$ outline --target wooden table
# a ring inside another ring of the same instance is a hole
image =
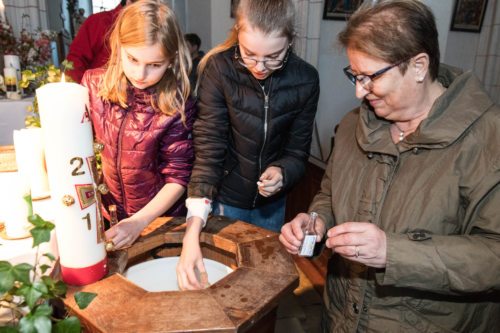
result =
[[[208,332],[273,332],[275,310],[280,298],[293,291],[298,285],[298,275],[292,259],[279,242],[278,234],[240,221],[234,221],[218,216],[210,219],[201,235],[202,250],[204,257],[220,261],[233,267],[234,271],[207,289],[195,291],[148,292],[130,282],[119,273],[112,274],[104,279],[93,284],[82,287],[69,287],[65,303],[69,310],[79,317],[88,332],[183,332],[187,331]],[[150,251],[167,243],[175,247],[166,250],[172,254],[179,253],[182,240],[185,228],[185,218],[161,218],[153,223],[164,224],[150,233],[141,237],[132,247],[125,251],[118,251],[110,260],[110,272],[123,271],[127,256],[129,263],[139,261],[148,256]],[[73,294],[78,291],[93,292],[99,294],[86,309],[80,310],[74,300]]]

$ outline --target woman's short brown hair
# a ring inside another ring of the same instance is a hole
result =
[[[354,49],[393,64],[402,62],[400,69],[404,75],[408,65],[407,60],[420,53],[426,53],[430,58],[429,70],[431,81],[437,78],[440,60],[440,55],[437,30],[433,13],[427,6],[418,0],[384,0],[380,1],[366,1],[350,18],[345,29],[337,37],[343,47]]]

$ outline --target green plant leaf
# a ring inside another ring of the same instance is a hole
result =
[[[30,283],[30,272],[33,268],[33,266],[24,262],[13,267],[13,270],[14,276],[16,280],[21,282],[24,284]]]
[[[32,285],[30,281],[30,283],[24,284],[19,285],[15,294],[16,295],[21,296],[25,296],[29,291],[29,289],[31,286]]]
[[[50,289],[54,287],[55,283],[54,279],[53,279],[49,276],[42,276],[41,279],[45,285],[46,285],[48,289]]]
[[[50,222],[45,220],[37,214],[33,214],[35,215],[30,215],[28,218],[29,222],[30,222],[37,227],[41,227],[50,230],[54,229],[55,225],[54,224]]]
[[[32,316],[28,315],[20,319],[19,326],[19,331],[22,333],[37,333],[34,324],[34,319]]]
[[[50,261],[54,262],[56,259],[51,253],[46,253],[42,255],[50,259]]]
[[[33,238],[33,244],[32,246],[33,248],[37,246],[42,243],[50,241],[50,230],[45,229],[45,228],[36,227],[32,229],[31,228],[30,232]]]
[[[44,294],[47,294],[48,292],[48,288],[43,281],[37,281],[33,283],[33,287],[35,288]]]
[[[35,310],[33,315],[36,316],[44,316],[48,317],[52,315],[53,310],[51,306],[47,304],[42,304],[38,306],[37,306]]]
[[[47,288],[43,282],[36,282],[31,286],[29,286],[27,291],[26,291],[24,296],[29,308],[33,309],[36,303],[43,295],[48,293],[48,289]]]
[[[96,293],[82,292],[77,292],[74,296],[76,302],[80,309],[85,309],[92,301],[97,295]]]
[[[0,333],[19,333],[19,330],[15,329],[17,328],[9,327],[0,327]]]
[[[38,215],[39,214],[35,214],[28,217],[29,222],[33,224],[34,226],[39,227],[43,227],[44,225],[45,220]]]
[[[50,333],[52,329],[52,324],[50,318],[52,311],[49,305],[41,305],[34,310],[34,312],[30,313],[24,317],[20,320],[19,325],[20,332],[25,333]]]
[[[55,284],[53,289],[51,289],[51,291],[55,296],[64,298],[66,296],[67,288],[66,284],[65,283],[61,281],[57,281]]]
[[[48,242],[50,239],[50,232],[54,229],[55,225],[53,223],[46,221],[37,214],[28,217],[29,222],[30,222],[35,226],[30,232],[33,237],[33,248],[44,242]]]
[[[41,278],[43,282],[47,287],[49,292],[48,292],[51,297],[65,297],[66,291],[67,291],[67,287],[65,283],[61,281],[56,281],[51,278],[52,277],[46,276],[42,276],[42,278]]]
[[[40,265],[39,268],[42,274],[45,274],[47,270],[51,268],[51,266],[46,264],[42,264],[44,265]]]
[[[45,316],[35,316],[34,321],[34,326],[36,329],[37,333],[51,333],[52,327],[52,323],[49,317]]]
[[[80,333],[81,331],[81,324],[78,318],[74,316],[72,316],[64,319],[55,324],[53,328],[52,333]]]
[[[4,293],[11,289],[14,286],[15,278],[12,265],[8,262],[4,261],[0,261],[0,293]]]

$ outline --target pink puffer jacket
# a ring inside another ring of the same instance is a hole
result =
[[[186,123],[182,124],[180,113],[170,116],[155,111],[149,102],[154,89],[139,90],[131,85],[128,90],[128,108],[124,109],[119,105],[103,101],[97,94],[99,90],[99,84],[104,73],[103,68],[86,71],[81,83],[89,89],[90,107],[90,114],[93,126],[95,141],[104,144],[104,149],[102,153],[102,168],[104,180],[110,191],[107,195],[103,196],[103,203],[105,210],[111,204],[117,204],[118,219],[122,219],[133,214],[142,208],[158,193],[165,183],[175,183],[186,186],[190,178],[194,156],[192,141],[192,127],[196,111],[194,100],[189,100],[185,105]],[[175,216],[185,215],[184,198],[182,198],[164,215]]]

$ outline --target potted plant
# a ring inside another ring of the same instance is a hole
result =
[[[54,314],[54,305],[64,297],[67,289],[65,283],[56,279],[48,273],[56,260],[52,254],[48,253],[39,256],[39,244],[50,241],[50,235],[55,226],[50,222],[46,221],[36,214],[28,218],[33,227],[30,231],[33,238],[33,248],[37,248],[35,265],[24,263],[13,265],[6,261],[0,261],[0,307],[10,311],[12,318],[5,327],[0,327],[0,333],[7,333],[15,332],[30,333],[73,332],[81,332],[81,323],[77,317],[64,315],[60,318]],[[80,292],[75,294],[75,301],[81,309],[86,308],[97,294],[92,293]],[[52,265],[40,263],[40,257],[45,257]]]

